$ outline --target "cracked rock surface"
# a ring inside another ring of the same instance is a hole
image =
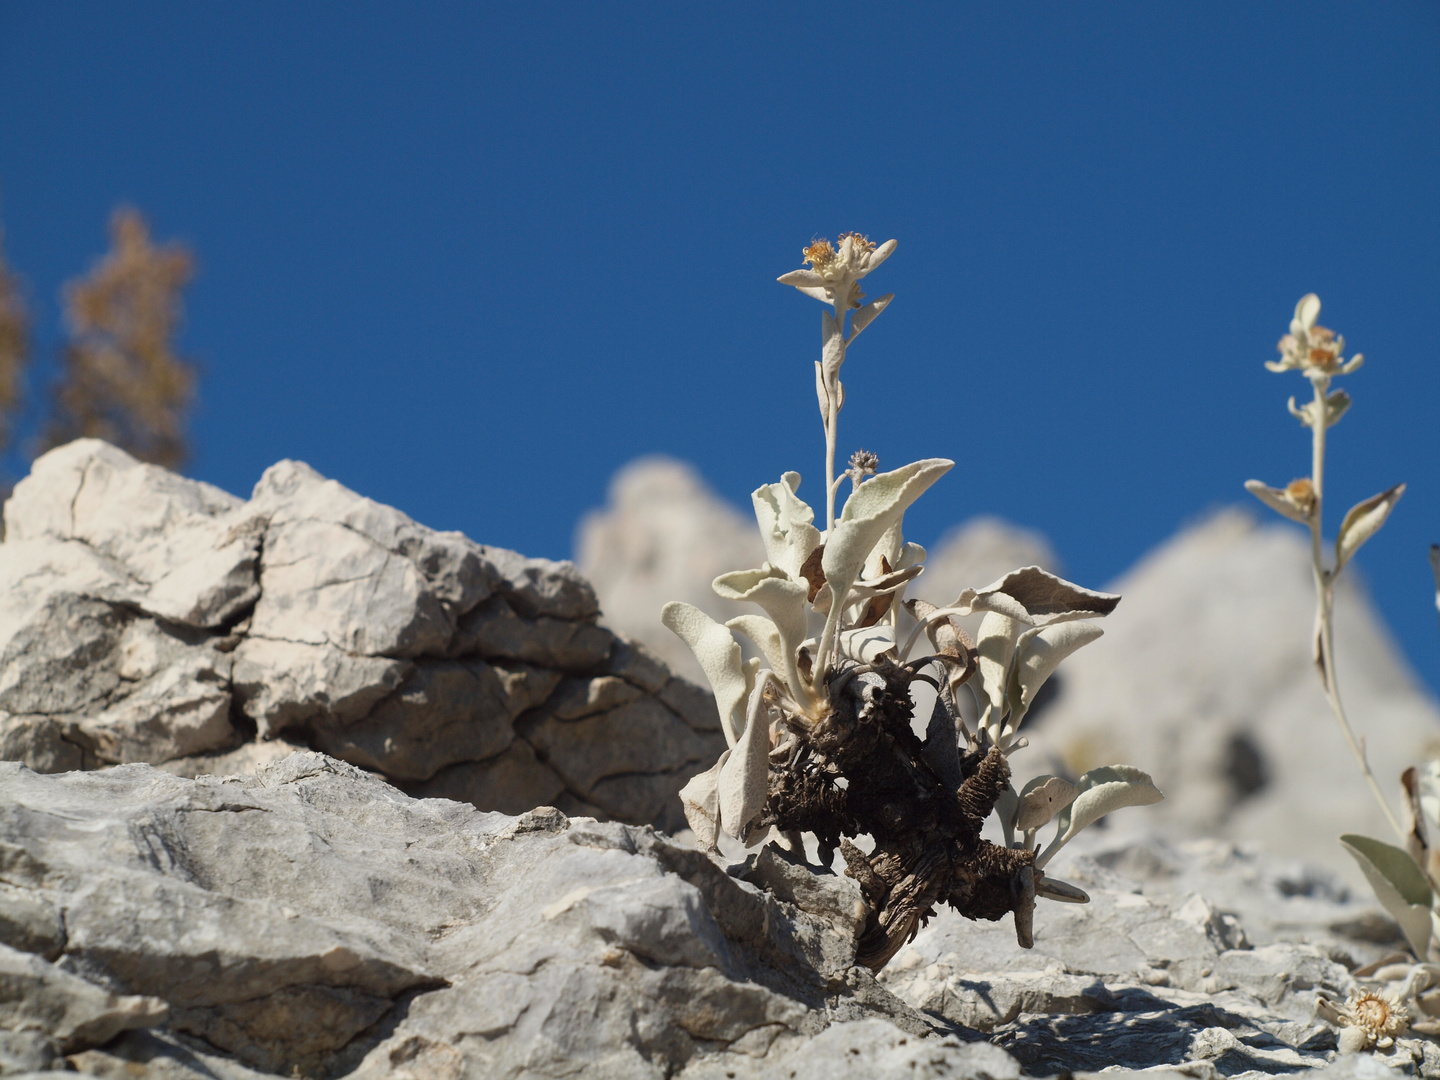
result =
[[[839,1062],[857,1045],[871,1058],[906,1060],[917,1052],[947,1060],[989,1062],[999,1076],[1016,1074],[1003,1051],[929,1039],[933,1026],[852,966],[858,894],[841,878],[804,886],[806,911],[649,828],[568,817],[549,807],[511,818],[442,799],[415,800],[377,778],[321,753],[301,752],[242,777],[184,779],[146,765],[44,776],[13,762],[0,767],[0,876],[22,918],[0,921],[0,1072],[69,1065],[95,1075],[201,1077],[292,1076],[596,1076],[754,1075],[810,1045]],[[782,879],[809,872],[766,864],[755,872]]]
[[[143,1080],[244,1080],[296,1076],[457,1080],[461,1077],[725,1078],[950,1077],[977,1080],[1168,1069],[1190,1077],[1305,1075],[1359,1080],[1397,1075],[1373,1055],[1335,1058],[1335,1031],[1314,1016],[1319,994],[1342,998],[1355,984],[1348,968],[1389,951],[1383,923],[1316,877],[1304,891],[1291,871],[1228,843],[1173,845],[1153,841],[1073,859],[1067,873],[1091,890],[1092,905],[1047,908],[1036,916],[1036,949],[1018,951],[1010,927],[939,914],[877,979],[853,963],[863,912],[854,882],[794,865],[767,849],[729,868],[653,829],[566,815],[546,806],[514,818],[445,799],[414,799],[366,771],[308,750],[258,767],[254,775],[185,779],[144,764],[47,776],[15,763],[0,764],[0,1075],[134,1077]],[[1440,1076],[1435,1044],[1402,1037],[1385,1060],[1411,1075]],[[1251,898],[1244,912],[1223,911],[1194,886]]]
[[[474,543],[460,534],[435,532],[290,460],[268,469],[248,501],[136,460],[106,443],[86,438],[43,455],[5,505],[5,540],[0,546],[0,756],[48,772],[148,761],[183,775],[251,769],[301,744],[380,773],[415,794],[437,794],[512,813],[546,803],[587,815],[679,827],[683,822],[675,792],[725,748],[712,700],[633,643],[598,625],[596,594],[574,567]]]
[[[943,910],[879,976],[880,983],[927,1016],[980,1030],[1019,1061],[1026,1075],[1041,1076],[1106,1070],[1118,1065],[1128,1070],[1177,1069],[1195,1077],[1274,1075],[1393,1076],[1392,1065],[1409,1075],[1440,1076],[1440,1047],[1426,1039],[1402,1038],[1385,1066],[1371,1054],[1336,1059],[1336,1031],[1315,1015],[1319,997],[1342,1001],[1358,986],[1350,971],[1405,947],[1395,924],[1378,912],[1369,896],[1352,896],[1332,877],[1229,842],[1141,840],[1108,849],[1092,837],[1092,854],[1070,859],[1062,874],[1091,894],[1089,905],[1047,905],[1036,912],[1035,948],[1022,951],[1006,924],[975,923]]]

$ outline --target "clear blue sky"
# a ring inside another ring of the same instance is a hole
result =
[[[1247,477],[1283,483],[1307,471],[1307,438],[1283,407],[1304,380],[1263,370],[1300,294],[1319,292],[1324,314],[1370,361],[1348,384],[1356,405],[1332,435],[1331,529],[1345,506],[1403,478],[1411,489],[1360,560],[1384,612],[1430,685],[1440,685],[1440,643],[1424,551],[1440,530],[1440,7],[1432,3],[1010,4],[301,4],[23,3],[0,1],[0,213],[10,263],[26,277],[46,351],[59,341],[58,288],[104,250],[107,215],[126,201],[199,256],[183,345],[204,364],[191,474],[243,494],[274,460],[294,456],[425,523],[538,555],[567,556],[578,516],[602,501],[610,474],[636,455],[661,451],[693,461],[722,493],[743,506],[752,487],[798,467],[812,492],[822,465],[812,372],[820,305],[774,283],[811,238],[853,229],[901,244],[869,289],[899,295],[847,362],[841,447],[875,449],[886,467],[937,454],[962,462],[911,514],[909,532],[923,543],[974,512],[994,512],[1050,535],[1075,579],[1098,586],[1206,508],[1242,500]]]

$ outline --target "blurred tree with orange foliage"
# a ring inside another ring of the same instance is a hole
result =
[[[19,279],[9,270],[0,246],[0,454],[10,442],[14,422],[22,403],[22,376],[29,357],[28,318],[22,298]],[[4,232],[0,231],[0,242]]]
[[[66,315],[72,337],[62,356],[63,373],[55,395],[55,412],[42,439],[44,450],[84,436],[103,438],[141,459],[174,469],[186,459],[185,414],[194,396],[194,367],[175,352],[174,339],[182,318],[182,291],[193,275],[193,258],[181,245],[154,246],[145,218],[132,209],[119,209],[110,223],[112,250],[83,277],[65,287]]]

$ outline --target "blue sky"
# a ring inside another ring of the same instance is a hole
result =
[[[1298,297],[1311,290],[1368,366],[1346,382],[1356,405],[1331,435],[1330,515],[1400,479],[1411,487],[1360,561],[1383,611],[1430,685],[1440,685],[1440,640],[1424,551],[1440,534],[1440,360],[1435,329],[1440,288],[1440,8],[1433,4],[604,5],[24,3],[0,2],[0,213],[9,263],[26,277],[45,355],[59,342],[58,289],[102,252],[111,208],[129,202],[199,257],[183,344],[204,368],[190,473],[244,495],[269,463],[292,456],[426,523],[534,554],[567,556],[579,515],[602,502],[610,474],[634,456],[658,451],[690,460],[730,500],[796,467],[812,492],[823,465],[812,373],[820,305],[774,283],[810,239],[853,229],[901,244],[868,289],[898,296],[847,361],[841,449],[875,449],[886,468],[929,455],[961,462],[910,514],[908,533],[924,543],[974,512],[996,513],[1049,534],[1076,580],[1099,586],[1206,508],[1242,500],[1247,477],[1283,483],[1308,469],[1308,439],[1283,406],[1304,380],[1264,371]]]

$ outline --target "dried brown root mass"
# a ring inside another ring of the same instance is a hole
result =
[[[945,782],[930,763],[938,758],[912,730],[911,670],[884,663],[872,666],[842,665],[830,679],[832,714],[813,726],[794,725],[794,739],[783,759],[771,762],[769,795],[760,824],[788,832],[811,831],[819,838],[822,862],[828,864],[839,847],[850,875],[859,883],[870,910],[857,947],[857,961],[878,972],[944,901],[968,918],[995,921],[1014,911],[1020,944],[1028,946],[1034,899],[1034,852],[1003,848],[980,838],[981,828],[1010,779],[1009,765],[998,749],[960,756],[960,787]],[[930,739],[957,739],[953,722],[931,730]],[[875,847],[868,856],[846,838],[872,835]]]

